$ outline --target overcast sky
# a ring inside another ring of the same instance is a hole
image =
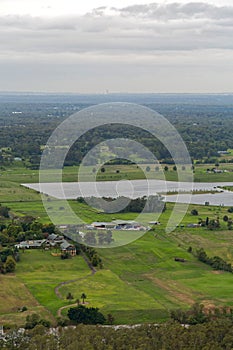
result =
[[[232,0],[187,1],[183,0],[154,2],[139,0],[86,0],[82,3],[76,0],[0,0],[0,91],[72,92],[87,93],[120,92],[233,92],[233,7]]]

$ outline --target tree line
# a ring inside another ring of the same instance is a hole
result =
[[[134,199],[121,196],[117,198],[106,197],[102,197],[103,201],[96,197],[91,197],[87,198],[88,203],[93,207],[97,209],[101,210],[107,213],[112,212],[127,213],[131,212],[136,213],[140,213],[143,211],[147,213],[162,212],[166,211],[166,204],[163,200],[162,196],[158,195],[152,195],[148,196],[145,196]],[[84,202],[83,198],[78,197],[77,200],[80,204]]]
[[[17,332],[17,330],[13,330],[8,333],[5,340],[0,340],[0,349],[34,350],[36,349],[77,350],[158,350],[231,350],[233,345],[233,325],[231,320],[227,319],[217,319],[206,323],[185,327],[174,321],[159,325],[148,324],[138,326],[113,328],[115,327],[105,327],[97,326],[79,325],[74,328],[69,327],[65,328],[59,328],[49,332],[41,323],[32,329],[27,330],[23,333]]]

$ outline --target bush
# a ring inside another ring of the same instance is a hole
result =
[[[198,215],[198,211],[195,209],[194,208],[191,212],[191,215],[197,216]]]
[[[45,319],[41,319],[39,322],[39,324],[40,324],[45,327],[48,328],[50,328],[51,324],[50,321],[49,321]]]
[[[39,324],[40,318],[38,314],[34,313],[35,314],[29,315],[26,317],[25,329],[32,329],[37,325]]]

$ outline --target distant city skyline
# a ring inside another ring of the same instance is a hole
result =
[[[0,69],[1,73],[0,91],[29,92],[113,93],[117,92],[136,93],[233,93],[233,9],[232,0],[187,1],[183,0],[174,1],[112,0],[86,0],[83,4],[73,0],[1,0],[0,7]]]

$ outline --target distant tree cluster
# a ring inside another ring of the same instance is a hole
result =
[[[81,245],[81,249],[88,258],[92,266],[96,267],[103,268],[103,264],[102,260],[99,255],[95,249],[89,246],[83,245]]]
[[[217,318],[220,319],[227,319],[233,322],[233,309],[229,307],[213,307],[209,309],[204,307],[204,306],[205,305],[196,303],[188,310],[177,309],[171,311],[170,314],[171,319],[175,320],[182,324],[194,325],[206,323]]]
[[[111,230],[97,232],[92,230],[93,231],[88,231],[85,235],[84,239],[84,243],[87,245],[95,246],[98,245],[102,246],[105,245],[110,245],[114,240],[113,235]]]
[[[25,217],[15,219],[15,221],[8,224],[4,224],[0,225],[0,244],[4,245],[4,244],[24,241],[25,240],[29,240],[42,239],[46,237],[47,235],[56,231],[55,225],[51,224],[43,224],[38,222],[34,217],[28,216],[23,216]]]
[[[208,217],[207,216],[205,220],[204,220],[200,218],[198,222],[202,227],[206,227],[210,230],[212,230],[219,229],[220,227],[220,221],[218,216],[216,219],[211,219]]]
[[[220,270],[230,272],[232,273],[233,271],[232,265],[229,263],[228,263],[220,257],[219,256],[215,256],[211,258],[207,255],[203,248],[201,248],[196,251],[196,255],[199,261],[211,266],[212,268],[216,270]]]
[[[36,327],[37,325],[41,325],[47,328],[49,328],[51,324],[50,325],[50,321],[43,319],[41,319],[39,315],[35,313],[32,314],[27,316],[26,318],[25,329],[32,329]]]
[[[92,197],[88,198],[88,203],[91,203],[92,206],[98,209],[102,210],[107,213],[110,212],[118,212],[122,213],[131,212],[139,213],[143,211],[150,213],[158,212],[162,212],[166,210],[166,205],[161,195],[152,195],[147,197],[145,196],[139,198],[133,199],[122,196],[118,197],[117,199],[109,197],[103,197],[104,201],[100,201],[100,198]],[[124,208],[119,211],[119,203],[128,203]],[[83,201],[79,198],[77,198],[78,203]],[[111,207],[108,205],[111,201]]]
[[[6,103],[1,103],[0,110],[1,115],[0,122],[0,148],[8,148],[0,156],[0,164],[4,165],[13,161],[14,157],[21,157],[26,165],[34,169],[38,169],[42,151],[40,146],[45,145],[49,137],[55,128],[69,115],[75,111],[88,106],[91,102],[64,103],[60,102],[55,104],[42,101],[38,101],[35,103],[21,103],[18,99],[13,108],[20,110],[20,114],[12,114],[12,104]],[[219,155],[218,151],[233,148],[233,144],[231,131],[233,127],[232,116],[232,106],[218,106],[207,104],[199,105],[183,103],[172,104],[162,104],[156,105],[148,103],[147,106],[153,109],[156,108],[171,122],[182,136],[193,159],[198,159],[202,162],[211,162],[215,163]],[[69,151],[65,160],[65,165],[69,165],[80,164],[86,153],[102,141],[112,138],[126,138],[134,140],[142,144],[155,154],[157,159],[162,160],[168,164],[172,164],[171,156],[169,152],[159,140],[154,138],[151,134],[140,128],[118,124],[113,124],[110,129],[108,125],[92,129],[86,133],[76,141]],[[133,146],[129,150],[130,153],[135,153]],[[138,154],[138,158],[143,158],[143,154]],[[221,160],[227,162],[232,161],[231,159]],[[95,164],[95,158],[92,163]]]

